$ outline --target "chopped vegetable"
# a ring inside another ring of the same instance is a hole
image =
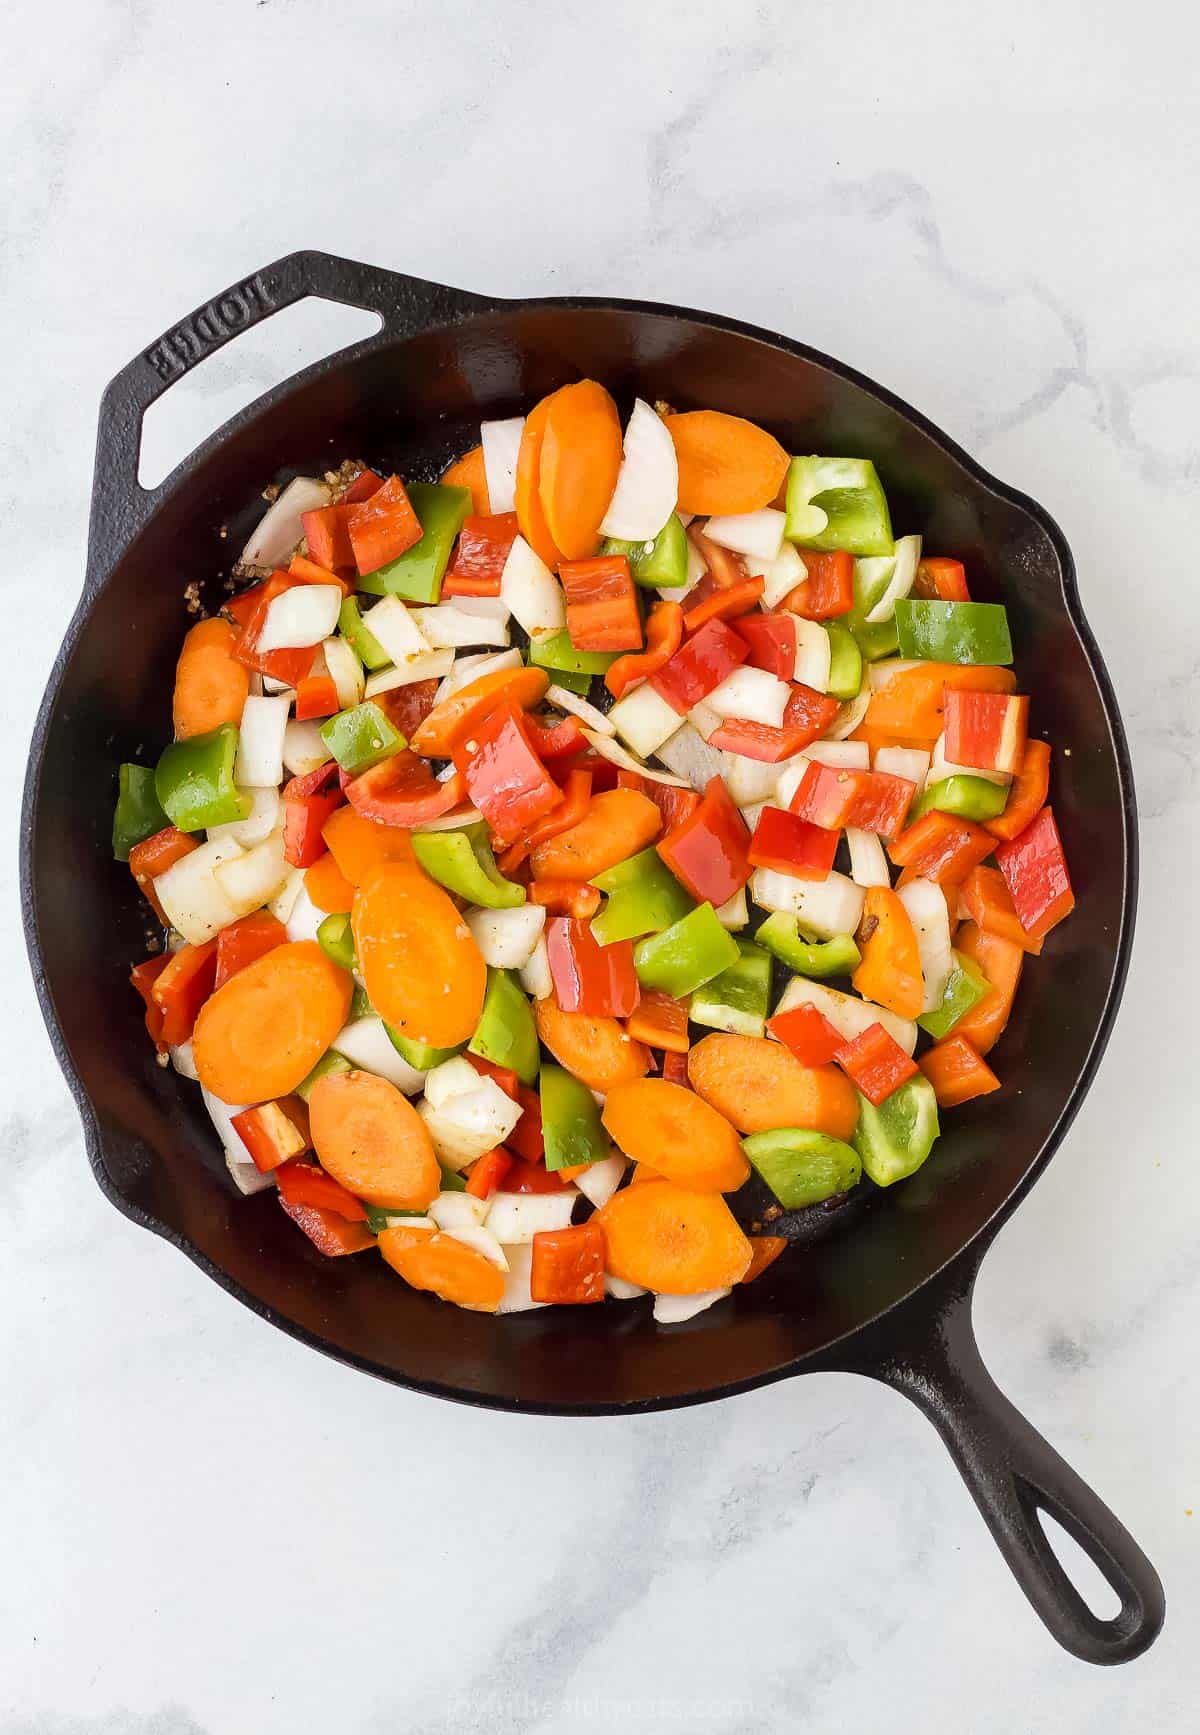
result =
[[[770,996],[771,955],[749,939],[735,940],[740,955],[738,961],[692,991],[690,1007],[691,1021],[707,1028],[756,1036],[763,1035]]]
[[[861,1179],[862,1163],[857,1151],[845,1141],[805,1128],[782,1128],[752,1134],[743,1141],[743,1149],[751,1164],[786,1210],[802,1209],[850,1191]]]
[[[358,588],[373,595],[401,597],[413,602],[437,603],[453,544],[472,505],[470,492],[463,487],[414,483],[407,489],[408,501],[419,524],[420,533],[396,555],[392,555],[360,577]],[[385,537],[370,541],[371,558],[387,545]],[[355,511],[366,511],[381,497],[377,495]],[[392,521],[398,539],[400,519],[398,514]]]
[[[478,825],[451,832],[414,833],[411,846],[418,862],[433,879],[472,904],[494,909],[515,907],[526,902],[526,888],[502,877],[488,843],[485,826]]]
[[[849,976],[861,963],[861,954],[850,933],[840,934],[824,941],[807,941],[801,937],[796,916],[775,911],[760,925],[755,936],[756,941],[790,969],[806,977],[822,979],[833,976]]]
[[[933,1087],[939,1108],[953,1107],[1000,1089],[1000,1081],[966,1036],[956,1034],[939,1042],[924,1055],[920,1062],[920,1070]]]
[[[877,1107],[917,1073],[917,1065],[881,1024],[876,1024],[838,1049],[835,1060],[868,1102]]]
[[[688,914],[661,932],[640,940],[633,951],[637,976],[644,988],[661,990],[677,999],[682,998],[738,963],[741,956],[737,942],[719,922],[711,903],[702,902]]]
[[[674,876],[697,901],[721,906],[745,884],[752,872],[749,857],[750,835],[720,776],[713,776],[706,785],[700,806],[657,843],[658,853]]]
[[[540,1072],[539,1094],[545,1168],[551,1171],[600,1160],[609,1154],[609,1143],[604,1132],[599,1109],[589,1088],[561,1066],[543,1065]]]
[[[727,1120],[694,1092],[661,1079],[645,1078],[617,1086],[608,1096],[603,1113],[603,1125],[616,1144],[628,1156],[671,1181],[698,1191],[719,1192],[735,1191],[748,1179],[748,1166],[738,1136]]]
[[[646,848],[592,877],[592,883],[607,896],[604,908],[592,921],[592,933],[602,947],[664,930],[687,915],[694,907],[693,901],[666,867],[654,848]]]
[[[155,790],[159,804],[177,830],[187,833],[244,819],[251,809],[251,798],[234,783],[234,767],[238,752],[239,730],[227,722],[211,732],[175,742],[163,751],[155,771]]]
[[[936,1096],[927,1079],[919,1074],[900,1086],[880,1105],[873,1104],[864,1097],[859,1097],[860,1115],[853,1142],[867,1174],[877,1186],[886,1187],[914,1173],[927,1158],[939,1133]]]
[[[975,665],[1008,665],[1014,660],[1006,612],[1002,605],[973,602],[944,602],[908,598],[896,603],[896,617],[900,656],[952,663]]]
[[[688,1058],[688,1073],[692,1088],[744,1134],[795,1126],[809,1126],[841,1139],[849,1139],[857,1119],[856,1095],[848,1081],[832,1067],[806,1068],[780,1043],[763,1038],[724,1033],[708,1036],[691,1048]]]
[[[1041,940],[1072,911],[1075,901],[1064,853],[1051,808],[1047,806],[1015,839],[1003,843],[994,851],[1018,916],[1030,940]]]

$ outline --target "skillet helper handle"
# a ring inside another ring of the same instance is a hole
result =
[[[858,1361],[853,1370],[873,1375],[911,1399],[938,1430],[1019,1585],[1054,1638],[1068,1651],[1087,1662],[1110,1665],[1132,1660],[1152,1644],[1165,1620],[1164,1587],[1150,1561],[1120,1521],[998,1388],[980,1357],[970,1311],[978,1262],[970,1259],[936,1281],[944,1287],[931,1332],[897,1334],[868,1360]],[[1038,1517],[1042,1511],[1053,1517],[1093,1561],[1122,1602],[1117,1615],[1104,1620],[1092,1612],[1056,1557]]]
[[[97,441],[94,497],[89,539],[88,587],[99,581],[153,511],[167,484],[148,491],[138,481],[142,420],[148,407],[177,381],[235,337],[306,297],[315,296],[380,314],[383,329],[353,347],[355,355],[395,339],[454,324],[475,313],[495,308],[499,302],[411,276],[312,250],[290,254],[240,280],[178,322],[129,363],[111,381],[102,398]]]

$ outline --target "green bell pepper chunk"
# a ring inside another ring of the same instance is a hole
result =
[[[769,953],[749,939],[739,938],[735,940],[740,955],[737,962],[694,991],[691,997],[689,1016],[692,1022],[712,1029],[759,1037],[763,1037],[769,1004],[772,961]]]
[[[235,725],[228,723],[211,732],[172,743],[162,752],[155,771],[156,798],[172,824],[180,831],[191,832],[244,819],[251,812],[252,796],[238,789],[233,778],[240,734]]]
[[[353,989],[348,1018],[350,1022],[360,1018],[373,1015],[374,1011],[364,986],[356,982]]]
[[[357,588],[362,592],[375,595],[393,595],[418,603],[435,603],[439,600],[443,578],[454,543],[471,508],[471,494],[466,488],[412,482],[406,487],[409,499],[422,527],[421,539],[392,562],[357,580]]]
[[[132,848],[169,826],[170,822],[156,794],[156,771],[133,763],[122,763],[118,773],[118,793],[112,825],[112,846],[114,859],[127,863]]]
[[[376,703],[369,700],[334,715],[321,725],[319,733],[339,765],[353,775],[358,775],[378,763],[402,751],[407,744],[405,736],[398,731]]]
[[[741,956],[736,939],[721,924],[711,903],[704,902],[662,932],[641,940],[634,948],[635,969],[643,988],[663,990],[677,1000],[684,998],[738,962]]]
[[[426,1072],[461,1053],[463,1045],[445,1048],[433,1047],[405,1036],[385,1022],[384,1028],[394,1048],[414,1069]]]
[[[562,687],[580,696],[586,697],[590,691],[593,677],[585,673],[560,669],[553,671],[553,683]]]
[[[932,1011],[920,1015],[915,1022],[936,1041],[941,1041],[991,989],[991,984],[973,960],[955,950],[952,954],[954,963],[945,985],[941,1004]]]
[[[857,1151],[843,1141],[810,1129],[782,1128],[757,1133],[741,1141],[747,1158],[782,1206],[789,1210],[801,1209],[846,1192],[858,1184],[862,1173],[862,1162]]]
[[[467,899],[472,904],[489,908],[509,908],[525,903],[527,894],[524,886],[508,880],[500,874],[488,841],[486,825],[476,824],[457,831],[412,833],[412,847],[419,863],[432,878],[452,892]]]
[[[355,970],[357,962],[350,915],[346,913],[329,914],[319,925],[316,936],[318,943],[329,958],[349,973]]]
[[[499,1066],[513,1070],[524,1084],[530,1085],[537,1079],[539,1064],[539,1042],[530,1002],[510,971],[489,968],[483,1006],[478,1025],[468,1045],[469,1051]]]
[[[807,941],[801,936],[796,916],[777,912],[767,917],[755,934],[755,940],[789,969],[810,979],[819,979],[851,975],[861,962],[861,952],[850,934],[838,935],[826,941]]]
[[[821,550],[845,550],[857,556],[890,555],[894,545],[887,501],[873,463],[868,460],[813,456],[792,458],[787,485],[787,516],[785,536],[797,544]]]
[[[607,895],[607,902],[591,923],[591,933],[601,946],[662,931],[681,919],[697,906],[665,865],[654,848],[649,847],[594,877],[590,883]]]
[[[316,1063],[304,1080],[296,1088],[296,1093],[307,1103],[311,1096],[312,1091],[319,1079],[329,1074],[340,1074],[353,1070],[348,1060],[331,1047]]]
[[[1014,656],[1005,606],[999,604],[918,599],[901,598],[896,605],[896,622],[899,652],[902,657],[969,665],[1011,665]]]
[[[341,635],[348,643],[366,669],[373,672],[388,666],[392,659],[379,643],[364,619],[356,597],[348,597],[342,603],[339,614],[338,626]]]
[[[845,702],[857,697],[862,685],[863,673],[863,655],[850,629],[839,621],[827,621],[823,623],[831,644],[831,662],[826,691],[830,696]]]
[[[852,635],[863,659],[872,662],[894,655],[898,648],[898,632],[895,619],[880,623],[870,623],[865,619],[867,614],[881,598],[894,573],[895,556],[856,559],[853,582],[853,604],[850,612],[841,618],[841,623]]]
[[[909,823],[913,823],[932,809],[979,823],[997,817],[1007,805],[1009,787],[982,777],[959,774],[942,780],[928,787],[911,809]]]
[[[608,1156],[613,1147],[603,1127],[600,1109],[590,1091],[582,1082],[558,1065],[546,1064],[541,1067],[539,1088],[546,1167],[550,1171],[600,1160]]]
[[[363,1201],[367,1227],[376,1236],[383,1230],[395,1224],[403,1224],[405,1220],[420,1219],[426,1217],[426,1212],[406,1211],[398,1211],[393,1209],[375,1206]]]
[[[636,583],[647,588],[677,588],[686,585],[688,564],[688,547],[686,533],[676,513],[672,512],[663,528],[652,541],[626,541],[614,538],[607,538],[600,549],[603,555],[623,554],[627,557],[632,575]]]
[[[883,1188],[914,1173],[926,1160],[939,1133],[937,1105],[933,1087],[922,1074],[905,1082],[877,1107],[859,1093],[860,1118],[852,1141],[870,1179]]]
[[[551,670],[556,678],[561,672],[590,676],[603,675],[621,653],[576,650],[565,628],[558,632],[530,640],[528,655],[529,665]]]

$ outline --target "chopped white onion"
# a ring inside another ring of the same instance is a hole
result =
[[[486,485],[490,510],[493,515],[515,511],[515,487],[518,456],[525,425],[524,416],[500,420],[481,422],[480,427]]]
[[[882,624],[894,618],[896,601],[908,596],[914,583],[921,555],[922,539],[918,534],[900,537],[895,543],[895,563],[893,573],[882,595],[866,615],[866,621],[871,624]]]
[[[508,1268],[508,1261],[503,1248],[495,1236],[484,1226],[464,1224],[454,1229],[444,1232],[450,1234],[452,1238],[474,1249],[507,1274]]]
[[[650,781],[671,787],[687,787],[686,783],[680,778],[643,763],[627,751],[614,739],[589,728],[585,724],[583,732],[593,749],[601,756],[622,769],[634,772]]]
[[[190,1038],[184,1042],[171,1047],[169,1051],[172,1067],[180,1076],[196,1082],[199,1077],[195,1063],[192,1043]]]
[[[268,911],[286,926],[304,888],[305,869],[298,867],[292,867],[280,890],[267,906]]]
[[[476,645],[509,646],[510,636],[507,624],[495,617],[464,612],[453,603],[444,603],[421,609],[417,616],[420,630],[429,646],[434,648],[465,647]]]
[[[801,924],[821,938],[855,932],[860,924],[865,894],[864,890],[840,872],[832,871],[821,881],[806,881],[768,868],[756,868],[751,876],[749,888],[751,898],[761,908],[795,915]]]
[[[331,636],[325,640],[322,649],[327,670],[334,684],[340,709],[349,709],[360,703],[364,696],[365,678],[362,664],[347,640],[340,636]]]
[[[235,781],[241,788],[277,786],[282,780],[284,767],[283,758],[285,735],[289,720],[290,704],[286,697],[248,697],[245,701],[240,724],[235,769]]]
[[[807,569],[800,554],[793,544],[784,541],[776,558],[769,561],[757,560],[753,555],[744,557],[748,573],[752,576],[763,577],[764,588],[761,600],[765,609],[776,609],[787,595],[807,577]]]
[[[562,1229],[569,1226],[578,1191],[572,1186],[553,1193],[521,1194],[497,1191],[491,1198],[485,1227],[506,1247],[531,1243],[535,1234],[544,1231]]]
[[[280,796],[276,786],[261,788],[249,788],[241,791],[252,798],[251,810],[244,819],[208,828],[208,841],[231,841],[242,847],[248,847],[261,842],[273,832],[279,822]]]
[[[432,648],[431,641],[427,640],[415,615],[397,596],[389,595],[381,599],[372,609],[369,616],[369,629],[391,661],[398,666],[405,665],[411,658],[423,656]]]
[[[428,1206],[428,1215],[439,1229],[455,1234],[462,1229],[482,1226],[486,1217],[488,1208],[487,1201],[464,1191],[443,1191]]]
[[[475,1089],[454,1096],[440,1107],[432,1106],[427,1097],[418,1107],[440,1162],[456,1171],[506,1140],[520,1118],[522,1110],[490,1077],[479,1077]]]
[[[474,806],[467,805],[458,808],[449,813],[419,822],[411,828],[415,832],[437,832],[463,829],[483,822],[483,815]]]
[[[206,1087],[201,1085],[202,1101],[216,1132],[223,1149],[233,1153],[236,1161],[242,1162],[250,1160],[248,1150],[232,1122],[234,1118],[253,1105],[232,1103],[227,1103],[217,1097]]]
[[[725,719],[705,701],[701,700],[691,707],[687,715],[687,720],[706,743],[723,724]]]
[[[523,630],[531,637],[546,636],[562,630],[566,624],[566,605],[561,586],[540,557],[519,534],[512,544],[501,575],[500,596]]]
[[[205,842],[154,878],[154,890],[170,924],[191,944],[203,944],[239,916],[215,876],[218,866],[243,855],[240,846],[228,839]]]
[[[684,1295],[661,1293],[654,1295],[653,1316],[656,1322],[662,1324],[682,1323],[694,1317],[731,1293],[731,1287],[725,1287]]]
[[[510,618],[510,611],[508,606],[500,596],[455,596],[452,603],[460,613],[478,617],[506,625]]]
[[[327,484],[310,477],[296,477],[283,488],[247,540],[240,557],[242,564],[261,567],[275,567],[283,565],[302,539],[303,533],[301,515],[305,512],[322,508],[330,503],[331,491]]]
[[[926,666],[922,661],[891,658],[866,665],[867,684],[873,694],[889,684],[892,679],[912,669]]]
[[[624,1176],[627,1161],[621,1153],[614,1152],[608,1157],[586,1165],[575,1179],[575,1184],[596,1209],[600,1209],[616,1192]]]
[[[647,1293],[644,1287],[632,1283],[607,1271],[604,1275],[604,1284],[607,1297],[618,1300],[627,1300],[638,1299]]]
[[[793,615],[796,637],[796,652],[793,679],[822,694],[827,693],[832,664],[832,642],[822,623]]]
[[[924,983],[923,1014],[940,1008],[946,984],[954,965],[947,900],[940,886],[924,877],[918,877],[899,888],[898,895],[908,914],[916,936]]]
[[[497,1309],[498,1315],[532,1310],[551,1304],[534,1301],[531,1292],[532,1243],[517,1244],[504,1247],[508,1266],[503,1293]]]
[[[262,842],[217,866],[214,873],[221,890],[240,917],[263,907],[280,891],[288,875],[289,866],[284,857],[282,832],[276,832]]]
[[[768,507],[742,514],[708,517],[704,532],[709,539],[719,545],[768,564],[777,560],[782,548],[786,514],[779,509]]]
[[[843,704],[834,722],[826,732],[825,738],[834,741],[841,740],[853,733],[865,717],[871,698],[870,691],[866,687],[853,699]]]
[[[426,1075],[408,1063],[396,1049],[388,1036],[383,1020],[373,1014],[354,1020],[345,1026],[334,1039],[332,1047],[355,1067],[383,1078],[410,1097],[423,1089]]]
[[[303,882],[303,870],[301,870],[301,884],[285,921],[285,925],[289,941],[315,941],[318,929],[328,913],[320,909],[313,903]]]
[[[527,902],[511,908],[470,908],[464,916],[486,965],[494,969],[522,969],[532,957],[545,926],[546,912],[544,907]]]
[[[749,666],[742,666],[735,669],[707,695],[705,703],[721,717],[751,721],[773,728],[781,728],[791,693],[789,684],[765,670]]]
[[[890,887],[891,879],[886,856],[878,834],[859,827],[847,826],[846,839],[850,857],[851,877],[856,884],[865,888],[876,887]]]
[[[488,674],[522,666],[521,652],[516,648],[494,654],[488,653],[456,658],[450,669],[445,675],[435,695],[435,705],[443,703],[445,699]]]
[[[781,765],[757,760],[732,752],[726,752],[723,774],[731,798],[738,807],[761,803],[774,798],[780,781]]]
[[[522,986],[534,1001],[549,999],[553,992],[553,980],[549,962],[548,949],[544,934],[540,934],[525,965],[519,967],[519,976]]]
[[[274,1172],[261,1172],[252,1160],[244,1162],[238,1160],[233,1152],[226,1149],[224,1154],[227,1170],[239,1192],[245,1196],[255,1195],[277,1185]]]
[[[917,1027],[914,1022],[872,1002],[796,975],[787,985],[776,1007],[776,1015],[806,1004],[814,1005],[848,1042],[855,1039],[876,1023],[881,1024],[910,1056],[914,1052],[917,1039]]]
[[[289,683],[268,675],[254,674],[251,679],[250,692],[257,696],[265,694],[269,696],[286,696],[291,703],[295,698],[295,690]]]
[[[293,718],[285,726],[282,748],[283,767],[293,776],[303,776],[328,763],[333,755],[320,733],[318,724],[310,720],[301,721]]]
[[[660,749],[682,726],[682,718],[648,682],[644,682],[617,701],[608,714],[611,725],[643,760]]]
[[[914,784],[916,795],[920,795],[924,788],[931,761],[930,752],[921,749],[897,747],[879,747],[874,756],[874,767],[876,771],[901,778]]]
[[[1008,786],[1013,779],[1008,773],[968,766],[948,761],[945,755],[945,736],[944,731],[936,740],[927,776],[927,785],[931,786],[950,777],[959,776],[975,777],[1000,786]]]
[[[469,1094],[477,1088],[480,1075],[463,1054],[450,1058],[429,1070],[425,1078],[425,1100],[428,1105],[436,1109],[442,1108],[456,1096]]]
[[[269,604],[256,644],[256,650],[263,653],[282,649],[297,649],[315,646],[331,635],[337,624],[343,596],[340,585],[306,584],[294,586],[274,597]]]
[[[586,700],[562,686],[553,683],[546,691],[546,700],[562,711],[573,715],[596,733],[610,738],[615,732],[614,727],[607,716]]]
[[[807,758],[817,763],[837,769],[870,769],[870,755],[868,743],[860,741],[819,740],[808,745],[803,751]]]
[[[665,423],[648,403],[638,397],[624,432],[623,457],[614,492],[600,527],[601,535],[628,541],[656,539],[676,505],[678,490],[678,465],[674,444]]]
[[[449,648],[434,650],[408,658],[404,664],[386,668],[367,677],[364,695],[369,699],[392,689],[428,679],[439,679],[448,674],[454,663],[454,652]]]
[[[738,931],[748,925],[749,915],[745,887],[742,887],[721,905],[715,907],[714,913],[722,926],[731,931]]]
[[[753,835],[764,811],[770,803],[764,801],[739,807],[739,811],[748,831]]]
[[[708,745],[691,725],[686,723],[658,749],[658,756],[666,766],[689,786],[702,793],[713,776],[723,775],[727,759],[723,752]]]

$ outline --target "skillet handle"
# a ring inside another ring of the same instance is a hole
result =
[[[410,276],[312,250],[289,254],[227,288],[176,324],[124,367],[107,386],[101,405],[97,442],[94,495],[89,537],[87,587],[99,582],[153,511],[168,484],[145,490],[137,480],[143,415],[152,403],[193,368],[237,336],[298,301],[313,295],[380,314],[383,329],[352,347],[356,355],[391,340],[454,324],[471,314],[496,308],[500,302]]]
[[[1154,1566],[1119,1520],[997,1387],[980,1357],[970,1312],[978,1257],[955,1262],[931,1287],[942,1292],[920,1326],[908,1309],[928,1309],[925,1290],[902,1310],[898,1327],[890,1314],[865,1340],[862,1353],[840,1360],[839,1366],[877,1378],[912,1400],[938,1430],[1018,1583],[1053,1637],[1068,1651],[1087,1662],[1112,1665],[1134,1659],[1151,1645],[1164,1624],[1165,1594]],[[1038,1516],[1044,1511],[1054,1518],[1090,1557],[1121,1600],[1120,1612],[1110,1619],[1097,1618],[1073,1584],[1052,1549]]]

